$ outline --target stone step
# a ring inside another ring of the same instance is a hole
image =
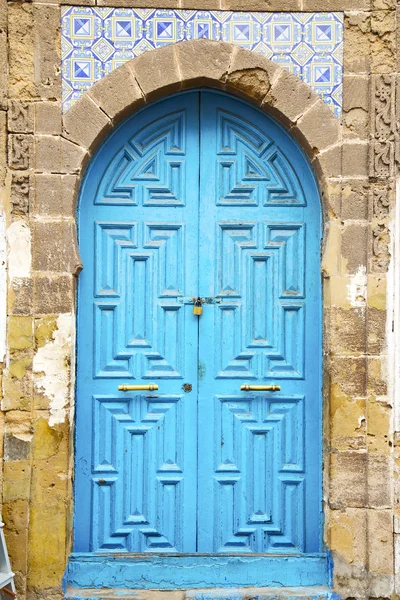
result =
[[[270,587],[258,588],[220,588],[185,590],[176,590],[172,591],[144,589],[80,589],[69,587],[65,593],[65,600],[181,600],[339,600],[339,596],[325,587],[274,588]]]

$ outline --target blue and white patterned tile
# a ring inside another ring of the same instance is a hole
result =
[[[141,9],[75,6],[62,8],[62,59],[63,107],[64,113],[96,81],[132,58],[147,51],[184,40],[205,39],[229,42],[259,53],[276,62],[308,83],[332,109],[337,116],[341,116],[342,94],[343,30],[343,13],[284,13],[149,9]]]

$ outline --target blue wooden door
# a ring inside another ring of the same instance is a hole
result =
[[[292,139],[269,118],[241,102],[214,92],[189,92],[159,103],[130,118],[109,138],[92,161],[81,191],[79,238],[84,268],[79,281],[77,400],[75,550],[82,552],[93,551],[191,553],[309,553],[321,551],[320,519],[321,507],[321,348],[319,260],[320,216],[318,193],[308,163]],[[118,392],[119,385],[157,383],[159,391]],[[240,391],[240,385],[281,385],[280,392]],[[193,315],[192,296],[205,298],[201,317]]]
[[[215,303],[205,307],[199,326],[199,445],[198,548],[199,552],[260,553],[318,552],[320,547],[321,480],[320,476],[321,402],[320,215],[317,192],[311,171],[296,145],[273,121],[237,100],[207,92],[202,94],[201,111],[200,241],[199,276],[201,295],[215,297]],[[280,392],[240,391],[241,384],[257,385],[280,384]]]

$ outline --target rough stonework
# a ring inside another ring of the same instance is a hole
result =
[[[179,43],[146,53],[121,66],[94,85],[61,119],[60,2],[20,2],[0,0],[0,192],[1,216],[6,227],[7,271],[7,316],[6,356],[0,364],[2,395],[0,418],[1,502],[8,546],[20,600],[63,599],[62,580],[72,543],[74,395],[76,284],[81,267],[75,223],[78,188],[88,161],[105,137],[121,120],[149,102],[184,89],[210,86],[244,98],[278,120],[301,144],[318,177],[324,213],[324,237],[322,263],[324,306],[324,489],[325,540],[334,561],[333,590],[346,599],[398,599],[400,589],[400,423],[394,371],[396,323],[393,314],[395,259],[394,230],[399,237],[400,223],[395,223],[396,185],[400,156],[400,40],[398,18],[400,8],[394,0],[328,0],[323,10],[345,11],[343,119],[340,124],[322,100],[304,83],[273,62],[236,46],[205,40]],[[244,4],[233,0],[163,0],[155,3],[142,0],[81,0],[67,4],[90,5],[241,10]],[[322,4],[313,0],[250,0],[244,9],[264,11],[319,11]]]

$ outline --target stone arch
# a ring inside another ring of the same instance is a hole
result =
[[[123,119],[146,104],[164,96],[184,90],[204,86],[220,89],[241,97],[276,119],[298,139],[317,174],[326,219],[331,211],[329,179],[338,177],[341,173],[341,147],[342,137],[341,126],[331,110],[309,86],[280,66],[259,54],[227,43],[204,40],[177,43],[147,52],[129,61],[96,83],[80,98],[64,116],[62,136],[71,143],[65,149],[74,157],[71,162],[66,155],[64,161],[75,163],[75,171],[82,172],[91,156],[107,133]]]

